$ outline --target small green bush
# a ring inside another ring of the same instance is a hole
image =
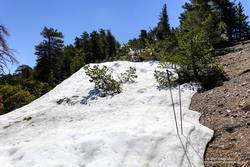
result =
[[[88,65],[87,64],[84,68],[86,75],[87,75],[91,78],[89,81],[94,83],[95,85],[95,89],[97,89],[103,92],[104,95],[112,95],[117,94],[121,92],[121,84],[113,78],[107,67],[108,66],[99,67],[98,65],[94,65],[92,68]]]
[[[121,77],[120,82],[123,83],[134,83],[136,78],[138,77],[136,74],[136,68],[134,67],[129,67],[128,71],[127,69],[126,72],[121,74]]]
[[[224,72],[222,67],[218,65],[212,65],[200,72],[199,77],[201,85],[205,90],[211,89],[217,86],[222,86],[224,81],[228,79]]]
[[[180,77],[179,80],[179,84],[191,82],[196,82],[200,83],[201,87],[202,87],[202,91],[211,89],[215,87],[223,85],[223,82],[227,80],[229,80],[229,78],[225,73],[220,65],[216,64],[213,64],[209,65],[198,72],[198,78],[194,76],[194,74],[192,70],[188,68],[182,67],[177,70],[177,71]]]
[[[171,86],[175,87],[177,84],[176,79],[171,72],[170,77],[170,84],[167,76],[167,73],[163,71],[155,70],[154,75],[154,76],[156,80],[159,85],[159,89],[160,87],[161,89],[169,87],[171,83]]]

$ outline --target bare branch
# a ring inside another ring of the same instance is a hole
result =
[[[8,63],[15,64],[19,63],[18,62],[14,56],[14,50],[9,48],[7,43],[5,39],[5,36],[9,36],[8,30],[2,25],[0,25],[0,75],[4,74],[6,72],[3,70],[8,69],[9,71],[7,64]]]

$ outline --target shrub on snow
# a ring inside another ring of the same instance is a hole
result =
[[[117,94],[121,92],[121,84],[113,78],[110,72],[109,71],[107,66],[99,67],[98,65],[94,65],[92,68],[88,65],[87,64],[84,68],[86,75],[87,75],[91,78],[89,81],[94,83],[95,85],[95,89],[102,91],[103,95],[112,95]]]
[[[136,68],[134,67],[129,67],[128,71],[127,69],[126,72],[121,74],[120,82],[123,83],[134,83],[136,78],[138,77],[136,74]]]

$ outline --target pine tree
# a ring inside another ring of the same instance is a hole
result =
[[[89,63],[93,63],[95,58],[93,56],[92,49],[91,51],[91,46],[90,35],[86,32],[85,32],[81,35],[82,36],[78,38],[78,36],[75,40],[75,44],[74,42],[76,48],[78,49],[82,49],[84,54],[85,59],[85,63],[87,64]]]
[[[119,43],[118,43],[113,35],[110,30],[107,30],[107,35],[106,39],[107,37],[108,49],[108,56],[107,54],[105,60],[111,60],[115,59],[115,58],[117,54],[117,48],[119,48]]]
[[[27,79],[31,79],[33,76],[33,70],[30,66],[26,65],[22,65],[20,66],[16,69],[14,74],[23,78]]]
[[[230,1],[231,0],[213,0],[214,4],[214,8],[216,9],[219,14],[220,20],[225,23],[226,27],[226,34],[228,38],[229,41],[232,41],[235,37],[235,32],[236,14],[235,3]]]
[[[154,30],[154,32],[156,36],[157,39],[160,40],[164,40],[164,37],[165,39],[168,34],[169,36],[170,30],[169,20],[168,16],[167,11],[167,6],[165,3],[162,9],[162,11],[160,15],[159,22],[157,26]]]
[[[60,68],[62,60],[62,54],[63,56],[62,50],[64,45],[63,44],[63,34],[52,28],[49,28],[45,27],[42,32],[41,34],[44,38],[43,42],[42,42],[38,45],[35,47],[36,51],[35,53],[37,56],[37,63],[35,69],[35,77],[38,81],[45,82],[49,83],[50,85],[54,85],[60,82],[61,81]]]
[[[97,31],[93,31],[90,35],[90,46],[91,50],[90,50],[93,56],[91,62],[95,62],[97,63],[101,62],[103,58],[102,53],[101,42],[99,33]]]
[[[249,24],[247,20],[248,18],[249,17],[244,14],[244,8],[241,3],[240,1],[236,7],[236,25],[235,23],[236,27],[235,29],[236,39],[237,39],[241,40],[246,38],[249,31],[249,27],[248,23]]]
[[[192,70],[194,77],[198,80],[200,80],[200,73],[205,69],[209,67],[209,65],[213,64],[215,59],[213,57],[213,44],[218,42],[215,34],[220,34],[219,23],[215,21],[214,14],[210,4],[211,4],[209,0],[191,0],[190,4],[186,4],[189,8],[185,10],[182,16],[183,19],[180,28],[180,32],[178,36],[178,53],[177,62],[183,67],[187,70]]]
[[[81,68],[86,64],[84,53],[82,49],[80,48],[74,48],[74,56],[71,60],[70,65],[70,73],[72,74],[79,70]]]
[[[70,64],[71,64],[73,59],[76,55],[75,50],[77,49],[72,45],[67,45],[69,46],[65,46],[63,50],[63,53],[62,60],[63,58],[60,69],[61,78],[60,76],[61,80],[61,81],[69,77],[72,73],[71,74],[71,69]]]
[[[100,46],[101,52],[100,59],[103,61],[107,59],[109,56],[109,44],[107,40],[107,36],[106,31],[107,30],[101,29],[100,28],[99,33]]]
[[[144,48],[146,47],[147,42],[149,39],[148,35],[146,30],[141,30],[140,33],[139,38],[141,47]]]

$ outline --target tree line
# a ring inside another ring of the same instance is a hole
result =
[[[219,81],[223,80],[223,70],[218,64],[218,60],[216,56],[218,49],[236,41],[246,40],[250,38],[250,28],[248,22],[248,16],[245,15],[244,8],[240,2],[237,4],[229,0],[191,0],[183,5],[184,12],[180,16],[180,25],[175,28],[170,27],[166,3],[160,14],[158,24],[153,28],[149,30],[141,30],[138,38],[131,39],[126,44],[120,45],[110,30],[101,29],[90,33],[84,32],[78,37],[76,37],[74,43],[69,45],[64,46],[64,36],[62,32],[52,28],[45,27],[41,33],[43,40],[35,46],[36,64],[34,68],[24,65],[19,66],[14,74],[4,75],[3,68],[7,61],[15,62],[12,52],[7,46],[3,35],[8,35],[7,30],[0,27],[0,68],[1,72],[0,91],[0,102],[4,108],[4,113],[11,111],[26,104],[39,97],[67,78],[85,65],[91,63],[98,63],[106,61],[123,60],[135,61],[156,60],[163,62],[169,62],[179,66],[178,72],[181,76],[182,82],[194,81],[202,83],[204,87],[208,88],[216,85]],[[0,113],[2,109],[0,104]]]

